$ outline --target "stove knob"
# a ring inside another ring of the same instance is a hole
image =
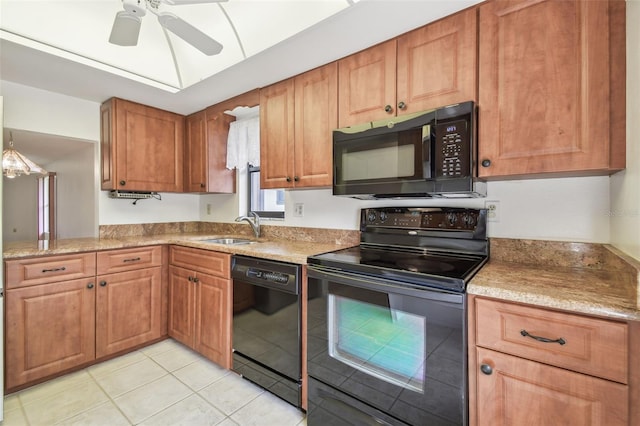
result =
[[[369,211],[367,215],[367,218],[369,222],[375,222],[376,218],[376,214],[375,211]]]
[[[463,217],[463,223],[469,227],[473,227],[475,224],[475,219],[473,216],[473,215],[468,214],[464,214]]]
[[[388,217],[387,213],[383,211],[383,212],[380,213],[380,221],[382,222],[386,221]]]
[[[458,219],[456,214],[454,213],[449,213],[446,215],[446,219],[447,223],[451,226],[454,226],[456,223]]]

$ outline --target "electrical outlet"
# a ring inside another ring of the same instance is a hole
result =
[[[303,217],[304,215],[304,204],[302,203],[295,203],[294,205],[294,209],[293,216],[296,217]]]
[[[485,207],[487,210],[487,221],[490,222],[499,222],[500,216],[499,217],[500,209],[499,207],[500,203],[499,201],[487,201],[489,200],[485,201]]]
[[[206,213],[207,215],[211,215],[211,204],[207,203],[209,204],[206,204]]]

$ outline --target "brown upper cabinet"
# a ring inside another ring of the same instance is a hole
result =
[[[236,172],[226,168],[227,146],[227,140],[230,123],[236,119],[225,112],[240,106],[252,107],[259,104],[259,90],[257,89],[209,107],[205,110],[186,116],[185,150],[185,192],[235,193]]]
[[[342,59],[338,62],[339,106],[339,128],[471,100],[476,100],[477,84],[477,9],[469,9],[407,33],[399,37]]]
[[[625,167],[625,41],[624,37],[625,19],[624,1],[553,1],[523,0],[519,1],[494,1],[483,3],[479,8],[479,176],[487,178],[495,178],[534,175],[542,176],[603,174],[612,173]]]
[[[183,160],[184,116],[117,98],[112,98],[101,105],[101,134],[102,190],[145,191],[183,192]]]
[[[337,127],[337,66],[335,62],[267,87],[260,90],[260,125],[261,129],[260,158],[261,188],[294,188],[330,186],[333,178],[332,167],[332,130]]]

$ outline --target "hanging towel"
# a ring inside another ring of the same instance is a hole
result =
[[[260,125],[259,116],[250,118],[238,120],[230,123],[227,145],[227,161],[226,168],[231,169],[236,168],[240,170],[245,169],[248,162],[254,166],[259,166],[260,160]]]

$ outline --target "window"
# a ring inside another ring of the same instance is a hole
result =
[[[248,195],[249,199],[248,206],[249,211],[255,212],[262,218],[284,218],[285,203],[284,200],[284,189],[260,189],[260,168],[249,165],[248,170],[248,179],[249,185]]]

